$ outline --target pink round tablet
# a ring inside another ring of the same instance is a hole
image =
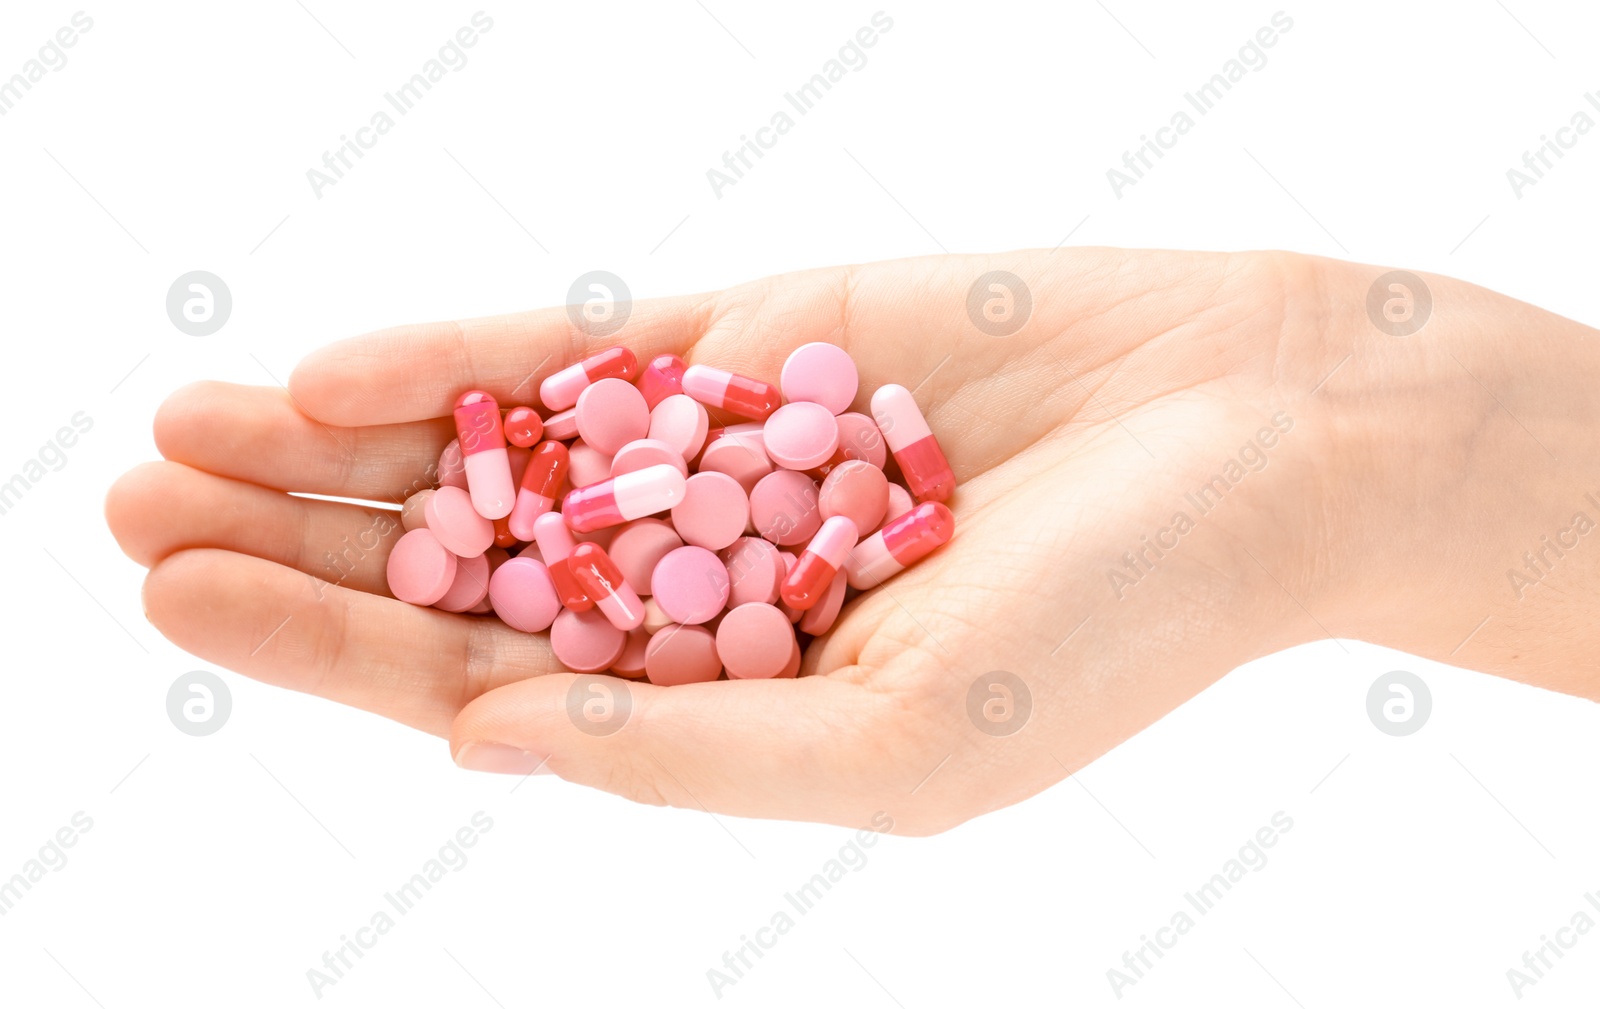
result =
[[[457,557],[443,546],[433,532],[426,529],[418,529],[406,533],[397,541],[388,558],[386,571],[389,588],[396,598],[415,605],[430,606],[443,596],[453,583],[458,563]]]
[[[545,422],[544,433],[545,439],[565,441],[579,436],[576,420],[576,408],[574,407],[551,415]]]
[[[572,488],[581,488],[609,479],[611,475],[612,457],[584,441],[580,440],[572,443],[568,451],[568,480]]]
[[[817,483],[804,473],[791,470],[778,470],[762,478],[750,493],[751,516],[756,530],[762,537],[781,546],[791,546],[806,543],[816,532],[822,521],[818,505]]]
[[[676,624],[670,624],[653,633],[646,651],[645,672],[651,682],[658,685],[676,685],[717,680],[723,666],[718,656],[715,637],[711,632],[699,626]]]
[[[802,651],[797,640],[792,651],[790,660],[778,674],[776,678],[797,678],[802,662]]]
[[[815,342],[803,345],[792,352],[785,361],[780,374],[780,387],[787,402],[810,402],[820,404],[836,416],[848,409],[855,397],[859,384],[858,370],[851,356],[840,347],[826,343]]]
[[[686,395],[679,394],[666,397],[650,412],[648,438],[669,444],[687,460],[699,454],[705,442],[709,426],[709,418],[704,405]]]
[[[550,626],[550,644],[555,656],[567,668],[578,673],[597,673],[608,669],[621,657],[626,644],[627,633],[613,626],[596,608],[580,612],[563,608]]]
[[[752,602],[735,607],[724,616],[716,632],[717,652],[730,679],[774,678],[783,671],[790,659],[796,643],[791,623],[774,605]]]
[[[432,488],[428,488],[416,492],[406,499],[401,509],[401,523],[404,530],[408,532],[421,528],[426,528],[424,509],[428,500],[435,492]]]
[[[438,488],[425,504],[425,515],[428,528],[445,548],[460,557],[475,557],[481,555],[494,543],[495,531],[493,522],[476,512],[468,491],[452,486]]]
[[[496,614],[509,626],[517,630],[530,633],[540,632],[548,628],[561,610],[561,604],[552,579],[545,565],[534,556],[518,556],[503,563],[490,575],[489,600]]]
[[[850,518],[858,530],[875,530],[883,521],[889,502],[890,484],[882,470],[865,461],[847,460],[832,469],[824,480],[819,491],[819,508],[823,520],[839,515]]]
[[[728,602],[730,588],[727,570],[716,554],[702,547],[684,546],[669,552],[657,563],[651,577],[651,595],[669,618],[678,623],[701,624],[714,619]]]
[[[629,630],[621,657],[610,667],[610,672],[633,680],[645,676],[646,666],[646,655],[651,633],[641,627]]]
[[[908,490],[900,484],[890,482],[888,490],[888,499],[884,522],[891,521],[911,511],[916,506],[916,502]],[[857,527],[863,529],[867,527]]]
[[[645,602],[645,618],[640,628],[653,633],[673,623],[653,597],[646,597]]]
[[[705,472],[687,478],[683,500],[671,509],[672,524],[685,543],[713,550],[721,550],[731,545],[744,534],[749,518],[749,500],[744,490],[734,478],[723,473]]]
[[[644,469],[654,465],[674,465],[683,475],[688,476],[688,465],[683,455],[672,446],[663,441],[647,438],[631,441],[617,452],[611,461],[610,476],[614,477]]]
[[[748,495],[760,479],[773,472],[773,466],[762,445],[759,435],[727,435],[706,446],[699,462],[699,471],[724,473],[734,478]]]
[[[481,554],[475,557],[459,558],[455,577],[445,594],[433,604],[438,609],[449,612],[464,612],[475,607],[487,598],[490,578],[490,562],[486,556]]]
[[[840,442],[838,454],[847,459],[863,460],[881,469],[887,463],[887,448],[881,431],[871,417],[860,413],[848,412],[839,415],[836,419],[840,434]]]
[[[651,416],[643,395],[630,382],[617,378],[604,378],[584,389],[578,398],[575,417],[579,436],[590,446],[609,457],[631,441],[645,437],[650,428]]]
[[[847,586],[847,578],[845,570],[841,568],[820,601],[809,609],[803,612],[798,623],[799,630],[807,634],[820,635],[831,629],[842,608]]]
[[[452,486],[465,490],[467,486],[464,461],[461,453],[458,439],[452,439],[442,452],[438,461],[435,475],[437,483],[441,486]]]
[[[749,602],[773,603],[777,601],[786,568],[779,550],[765,539],[747,536],[741,538],[721,553],[730,580],[729,606],[736,606]]]
[[[764,447],[769,458],[778,465],[793,470],[808,470],[827,463],[839,446],[839,426],[834,416],[825,406],[810,402],[794,402],[781,407],[767,418],[762,433]]]
[[[640,595],[649,595],[651,591],[651,577],[655,568],[662,558],[673,550],[683,546],[684,542],[670,524],[663,520],[654,518],[642,518],[618,527],[607,551],[628,584]]]

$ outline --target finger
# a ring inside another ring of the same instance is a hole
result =
[[[155,442],[164,457],[201,470],[277,489],[383,501],[398,504],[414,490],[431,486],[439,454],[455,432],[450,420],[361,427],[334,427],[307,416],[283,390],[201,381],[178,390],[161,405],[154,423]]]
[[[557,668],[545,636],[520,633],[497,621],[444,613],[333,585],[263,559],[222,550],[182,550],[157,563],[146,578],[143,596],[148,619],[171,642],[198,657],[274,685],[313,694],[369,711],[442,736],[461,707],[483,692]]]
[[[389,551],[402,532],[398,512],[298,497],[207,473],[175,462],[161,461],[141,465],[117,480],[106,497],[106,514],[112,533],[126,554],[147,569],[178,550],[211,547],[255,556],[357,591],[389,595],[385,570]]]
[[[907,794],[902,767],[926,761],[930,751],[894,696],[823,676],[789,680],[724,681],[667,687],[606,677],[560,674],[521,681],[480,696],[462,711],[451,730],[452,753],[463,768],[527,774],[537,770],[640,801],[742,816],[815,820],[864,827],[891,805],[902,830],[918,831],[916,803]]]

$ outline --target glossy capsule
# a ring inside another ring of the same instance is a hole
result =
[[[910,391],[902,385],[884,385],[874,393],[871,403],[874,418],[915,499],[919,502],[942,502],[948,499],[956,486],[953,471]]]
[[[779,389],[772,384],[699,364],[687,367],[682,378],[682,391],[705,405],[722,409],[753,420],[763,420],[780,406],[781,396]]]
[[[856,589],[871,589],[909,567],[951,539],[954,531],[954,516],[944,504],[936,502],[925,502],[886,524],[882,529],[864,539],[851,550],[844,564],[849,584]]]
[[[780,590],[781,599],[796,611],[806,611],[824,598],[842,566],[859,539],[859,532],[853,520],[843,516],[835,516],[824,521],[783,581]]]
[[[675,466],[659,464],[569,491],[562,502],[560,513],[573,531],[589,532],[670,509],[685,499],[686,478]]]
[[[631,382],[637,372],[637,361],[632,351],[625,347],[614,347],[590,356],[546,378],[540,385],[540,397],[545,406],[552,411],[565,411],[576,405],[579,396],[588,386],[605,378],[617,378]]]
[[[559,513],[547,512],[534,521],[534,539],[554,584],[556,592],[565,608],[581,612],[593,608],[594,602],[584,591],[573,574],[570,559],[576,545],[570,530]]]
[[[683,393],[682,383],[686,365],[682,358],[672,354],[657,355],[649,361],[638,378],[636,385],[645,398],[647,407],[652,410],[663,400],[672,395]]]
[[[531,448],[540,441],[543,435],[543,423],[537,412],[532,408],[527,406],[515,406],[505,412],[503,423],[506,439],[513,445],[523,448]]]
[[[509,529],[520,541],[534,540],[534,524],[540,516],[553,510],[559,500],[568,474],[569,450],[560,441],[548,440],[538,444],[533,450],[522,480],[509,521]]]
[[[578,544],[569,559],[570,570],[578,585],[613,626],[620,630],[629,631],[642,625],[644,618],[644,604],[633,588],[628,585],[616,564],[599,544],[587,542]]]
[[[486,519],[499,519],[508,516],[514,503],[515,489],[512,484],[510,461],[498,403],[488,393],[475,390],[463,394],[456,402],[454,416],[467,484],[475,510]]]

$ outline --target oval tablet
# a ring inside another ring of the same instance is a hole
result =
[[[642,394],[630,383],[618,378],[604,378],[585,388],[577,399],[575,416],[578,432],[583,441],[609,458],[630,441],[645,437],[651,426],[651,413]]]
[[[816,342],[803,345],[792,352],[785,361],[780,374],[780,389],[788,402],[812,402],[823,406],[836,416],[849,408],[858,390],[859,378],[857,367],[849,354],[841,348],[827,343]]]
[[[555,618],[550,628],[550,645],[557,659],[570,670],[581,673],[598,673],[611,667],[621,656],[626,644],[627,633],[613,626],[596,608],[581,612],[563,609]]]
[[[489,602],[500,619],[515,630],[532,633],[546,630],[561,610],[561,604],[548,568],[533,556],[519,556],[506,561],[492,572],[489,583]]]
[[[406,533],[397,541],[388,558],[386,570],[388,586],[396,598],[415,605],[430,606],[447,592],[453,583],[458,563],[457,557],[443,546],[433,533],[426,529],[417,529]]]
[[[651,576],[651,596],[667,616],[677,623],[700,624],[711,620],[719,614],[728,601],[730,587],[727,570],[715,553],[701,547],[685,546],[669,552],[658,562]]]
[[[646,651],[645,671],[651,683],[659,685],[676,685],[717,680],[722,668],[713,634],[700,626],[669,624],[653,634]]]
[[[445,486],[438,489],[425,504],[425,515],[428,528],[445,548],[460,557],[475,557],[484,553],[495,541],[494,523],[477,512],[468,491],[452,486]]]
[[[768,456],[774,463],[791,470],[808,470],[822,465],[831,459],[839,445],[839,426],[834,416],[824,405],[808,402],[796,402],[781,407],[767,418],[762,431],[763,445]]]
[[[717,654],[731,679],[775,678],[788,664],[796,644],[792,626],[787,618],[773,605],[762,603],[745,603],[731,610],[722,619],[716,633]]]
[[[715,551],[728,547],[744,534],[749,518],[749,500],[744,490],[734,478],[723,473],[703,472],[687,478],[683,500],[670,510],[673,525],[683,542]]]

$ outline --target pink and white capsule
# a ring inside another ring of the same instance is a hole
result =
[[[514,506],[516,491],[511,479],[511,466],[498,403],[486,392],[475,390],[463,394],[455,404],[454,417],[468,487],[475,510],[483,517],[491,520],[505,518]]]
[[[782,600],[795,610],[807,610],[819,603],[827,594],[841,567],[858,541],[859,530],[852,520],[844,516],[835,516],[824,521],[782,583],[780,593]]]
[[[899,465],[913,497],[919,502],[943,502],[949,498],[955,487],[954,474],[939,444],[910,391],[903,386],[891,384],[878,388],[871,400],[873,415],[895,460]]]
[[[779,407],[782,395],[777,387],[762,381],[704,365],[691,365],[684,371],[681,382],[683,393],[706,405],[722,409],[753,420],[763,420]]]
[[[687,479],[675,466],[660,464],[569,491],[563,500],[560,511],[570,528],[578,532],[589,532],[670,509],[684,500]]]
[[[540,397],[545,406],[552,411],[563,411],[573,407],[584,389],[603,378],[618,378],[631,382],[637,372],[637,361],[632,351],[625,347],[613,347],[584,359],[546,378],[540,385]]]
[[[925,502],[886,524],[877,532],[864,539],[851,550],[844,564],[849,584],[856,589],[871,589],[909,567],[951,539],[954,531],[954,517],[946,506],[938,502]]]

